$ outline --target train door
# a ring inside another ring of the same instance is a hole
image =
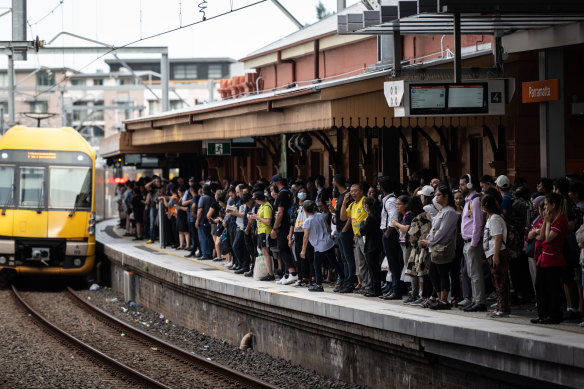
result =
[[[18,201],[19,209],[18,216],[14,218],[13,225],[13,232],[14,236],[24,237],[47,238],[47,224],[48,216],[46,210],[46,168],[37,166],[31,167],[21,166],[19,170],[18,193],[19,191]]]
[[[11,237],[13,234],[13,230],[15,191],[15,177],[16,167],[9,165],[0,165],[0,236],[7,237]]]

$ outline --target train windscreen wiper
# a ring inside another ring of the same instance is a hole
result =
[[[10,187],[10,189],[11,195],[6,197],[8,198],[6,200],[2,205],[2,213],[1,213],[3,216],[6,215],[6,211],[9,204],[13,202],[14,196],[15,186],[13,183]]]
[[[37,213],[40,214],[42,213],[43,209],[43,205],[44,191],[43,193],[45,182],[43,181],[39,192],[38,205]]]

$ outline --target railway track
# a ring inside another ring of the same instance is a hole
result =
[[[24,297],[13,285],[12,292],[18,302],[39,322],[64,342],[71,344],[90,359],[107,366],[114,376],[121,376],[140,387],[165,388],[275,388],[269,384],[188,352],[129,325],[81,298],[71,289],[55,295],[59,308],[67,311],[67,317],[75,320],[64,320],[51,312],[42,301],[42,294],[31,293]]]

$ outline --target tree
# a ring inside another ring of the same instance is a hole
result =
[[[319,0],[319,2],[316,8],[317,19],[320,20],[321,20],[331,15],[331,12],[328,11],[324,5],[321,0]]]

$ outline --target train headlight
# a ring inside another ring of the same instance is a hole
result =
[[[7,159],[8,157],[8,153],[5,153],[5,152],[1,154],[1,158],[3,159]]]
[[[89,236],[90,235],[92,236],[95,235],[95,228],[94,226],[90,226],[88,229]]]
[[[76,267],[80,267],[82,264],[82,259],[78,258],[75,258],[73,261],[73,265]]]
[[[95,226],[96,224],[96,217],[95,212],[92,212],[90,216],[89,225],[90,226]]]
[[[4,265],[6,264],[8,259],[7,258],[6,256],[0,256],[0,265]]]

